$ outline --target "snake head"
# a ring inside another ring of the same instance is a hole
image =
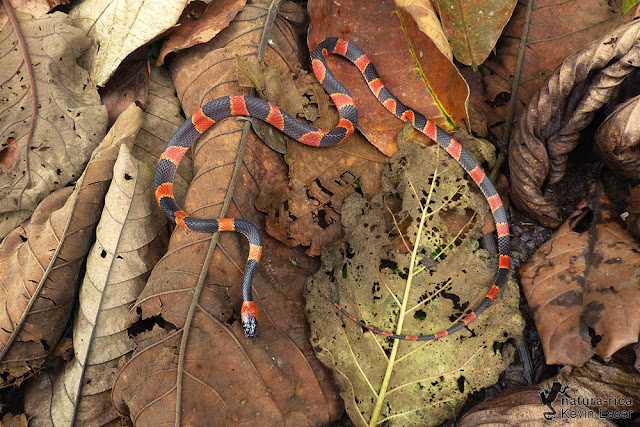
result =
[[[259,318],[258,309],[254,301],[244,301],[242,307],[241,312],[241,316],[242,324],[245,334],[246,338],[253,338],[256,336],[256,332]]]

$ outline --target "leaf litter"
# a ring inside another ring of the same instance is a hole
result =
[[[370,202],[357,195],[348,198],[343,208],[342,220],[346,235],[344,246],[331,246],[323,252],[321,269],[307,281],[307,315],[311,328],[311,339],[319,359],[333,371],[350,418],[358,425],[387,422],[391,425],[436,425],[456,415],[470,393],[495,383],[499,375],[514,358],[514,346],[509,340],[520,335],[524,325],[518,309],[518,288],[511,279],[488,310],[464,331],[443,339],[424,343],[395,341],[367,332],[344,316],[324,297],[325,292],[354,316],[383,330],[415,335],[432,333],[445,329],[466,315],[485,295],[495,277],[496,263],[484,249],[479,248],[477,240],[488,209],[483,197],[456,162],[435,146],[427,147],[404,144],[383,172],[382,188]]]

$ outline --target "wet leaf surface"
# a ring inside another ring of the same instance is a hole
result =
[[[534,317],[545,353],[547,364],[584,365],[595,353],[606,360],[623,347],[637,342],[640,326],[640,245],[625,231],[607,197],[592,190],[587,201],[583,201],[565,223],[556,232],[518,271],[525,295]]]

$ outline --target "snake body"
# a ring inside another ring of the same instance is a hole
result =
[[[169,141],[159,160],[155,175],[155,195],[160,206],[170,219],[186,229],[199,232],[236,231],[245,235],[249,243],[249,254],[243,278],[241,318],[245,335],[249,338],[255,337],[258,318],[258,309],[252,297],[252,282],[262,251],[262,244],[259,232],[254,225],[246,221],[231,218],[213,219],[193,218],[180,208],[173,195],[173,182],[178,164],[190,146],[210,127],[224,118],[231,116],[245,116],[257,118],[270,124],[303,144],[318,147],[329,147],[337,145],[353,133],[357,122],[357,111],[350,93],[333,75],[328,68],[325,59],[330,54],[340,55],[352,62],[361,72],[374,95],[389,111],[402,120],[411,122],[414,127],[435,141],[460,164],[478,186],[488,202],[494,217],[497,232],[499,261],[495,283],[478,306],[461,320],[446,330],[428,335],[400,335],[378,329],[352,316],[329,297],[325,295],[338,309],[351,319],[372,332],[400,340],[423,341],[442,338],[465,327],[489,306],[507,280],[510,266],[510,241],[507,217],[503,204],[495,188],[485,173],[466,150],[443,130],[417,111],[405,105],[386,88],[368,57],[355,45],[339,38],[327,38],[318,44],[311,56],[313,70],[318,80],[330,96],[338,110],[340,118],[338,125],[330,130],[320,129],[298,121],[267,101],[258,98],[240,95],[220,97],[206,104],[181,126]]]

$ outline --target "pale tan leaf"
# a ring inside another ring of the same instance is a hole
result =
[[[139,128],[141,112],[134,104],[122,116],[95,151],[85,171],[76,184],[75,190],[71,187],[66,187],[51,194],[40,203],[30,220],[9,234],[0,245],[0,305],[5,308],[0,312],[0,368],[3,384],[18,382],[23,378],[40,369],[50,351],[54,349],[65,329],[76,293],[76,285],[81,266],[93,240],[93,231],[100,217],[104,197],[110,181],[119,146],[132,143]]]
[[[26,72],[20,50],[14,46],[16,42],[12,26],[6,25],[0,32],[0,95],[0,158],[4,157],[13,146],[10,164],[4,164],[0,174],[0,239],[31,215],[38,203],[51,192],[77,179],[82,172],[92,152],[104,135],[107,123],[106,110],[100,104],[100,99],[86,72],[76,64],[76,59],[90,46],[85,32],[72,26],[68,17],[60,12],[37,20],[21,20],[21,28],[24,35],[35,76],[38,107],[38,114],[32,140],[28,143],[27,138],[32,121],[33,105],[31,101],[30,87],[26,82]]]
[[[93,42],[91,48],[82,56],[81,63],[89,72],[95,84],[99,86],[103,86],[119,65],[131,52],[155,38],[175,25],[188,1],[184,0],[171,1],[157,0],[147,0],[128,2],[105,0],[85,0],[73,9],[70,14],[74,24],[88,32]]]
[[[28,414],[31,420],[39,425],[44,420],[53,419],[53,425],[69,425],[75,422],[84,425],[101,425],[119,418],[111,402],[111,389],[117,370],[126,360],[120,360],[134,349],[133,342],[129,340],[125,325],[126,317],[131,306],[144,286],[151,270],[166,248],[168,238],[167,219],[155,201],[153,189],[153,168],[132,158],[129,147],[123,145],[113,170],[114,177],[105,200],[105,207],[96,231],[96,241],[88,256],[85,277],[80,290],[80,306],[74,322],[73,337],[75,357],[60,372],[53,372],[53,391],[51,403],[47,406],[31,404],[35,394],[43,389],[31,388],[25,397]]]
[[[24,14],[28,14],[35,18],[39,18],[46,14],[51,8],[48,0],[8,0],[15,12],[19,12]],[[8,17],[3,7],[0,11],[0,29],[8,22]]]
[[[431,38],[431,39],[441,52],[451,60],[453,60],[453,55],[451,47],[444,32],[437,14],[430,0],[395,0],[396,6],[403,9],[409,13],[413,18],[421,31]]]

